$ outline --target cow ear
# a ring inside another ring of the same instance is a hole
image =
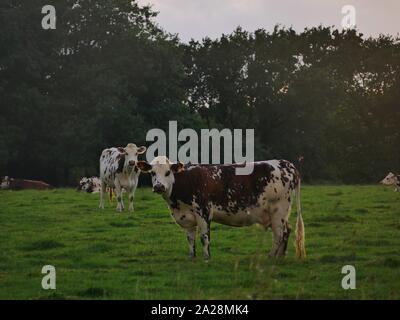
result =
[[[138,148],[137,151],[138,154],[142,154],[146,152],[147,148],[144,146],[142,146]]]
[[[179,162],[175,164],[173,164],[170,166],[171,170],[173,173],[177,173],[183,171],[184,169],[184,164],[180,162]]]
[[[150,171],[151,171],[152,167],[152,166],[145,161],[138,161],[137,163],[137,167],[142,171],[146,173]]]

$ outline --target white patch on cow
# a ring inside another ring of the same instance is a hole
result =
[[[178,201],[178,205],[179,209],[173,209],[171,208],[173,218],[174,218],[177,224],[186,229],[189,228],[196,226],[196,217],[195,213],[193,209],[195,205],[195,203],[193,199],[193,204],[191,205],[186,204],[180,201]]]

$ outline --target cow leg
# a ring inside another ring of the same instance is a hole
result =
[[[287,251],[287,246],[289,238],[291,232],[291,228],[288,221],[284,220],[282,220],[283,232],[281,243],[281,244],[277,253],[277,256],[285,256]]]
[[[134,200],[134,196],[136,188],[136,185],[135,185],[131,187],[127,190],[129,194],[129,211],[133,212],[134,210],[133,202]]]
[[[194,259],[196,256],[196,252],[195,243],[197,228],[196,226],[193,227],[184,229],[186,230],[188,245],[189,243],[189,257],[190,259]]]
[[[273,238],[273,244],[271,250],[269,254],[270,257],[282,257],[286,254],[287,246],[288,241],[291,230],[288,222],[288,218],[290,214],[290,202],[288,201],[283,203],[280,203],[273,209],[271,222]]]
[[[123,208],[124,209],[122,197],[122,189],[118,181],[117,183],[116,181],[115,186],[115,190],[117,198],[117,206],[116,210],[119,212],[122,212]]]
[[[104,199],[106,191],[106,185],[104,181],[101,181],[100,199],[99,209],[100,207],[100,209],[104,209]]]
[[[208,261],[210,258],[210,220],[211,219],[207,218],[200,217],[198,223],[200,233],[200,237],[203,247],[203,255],[205,260]]]

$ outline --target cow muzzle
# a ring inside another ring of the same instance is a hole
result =
[[[164,193],[166,190],[166,188],[161,184],[157,184],[153,186],[153,192],[160,194]]]
[[[135,161],[133,160],[131,160],[128,162],[129,166],[134,166],[135,165]]]

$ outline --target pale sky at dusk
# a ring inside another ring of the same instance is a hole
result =
[[[320,24],[327,26],[334,25],[340,29],[343,16],[341,10],[344,5],[353,5],[356,10],[356,22],[358,30],[366,36],[376,36],[382,33],[397,36],[400,32],[400,0],[265,0],[139,0],[140,5],[153,4],[153,9],[160,12],[156,20],[167,32],[178,33],[181,40],[186,42],[192,38],[199,40],[206,36],[213,38],[219,37],[223,33],[230,33],[239,25],[249,32],[261,28],[271,31],[276,23],[289,27],[291,26],[297,31],[301,31],[306,27],[318,26]]]

